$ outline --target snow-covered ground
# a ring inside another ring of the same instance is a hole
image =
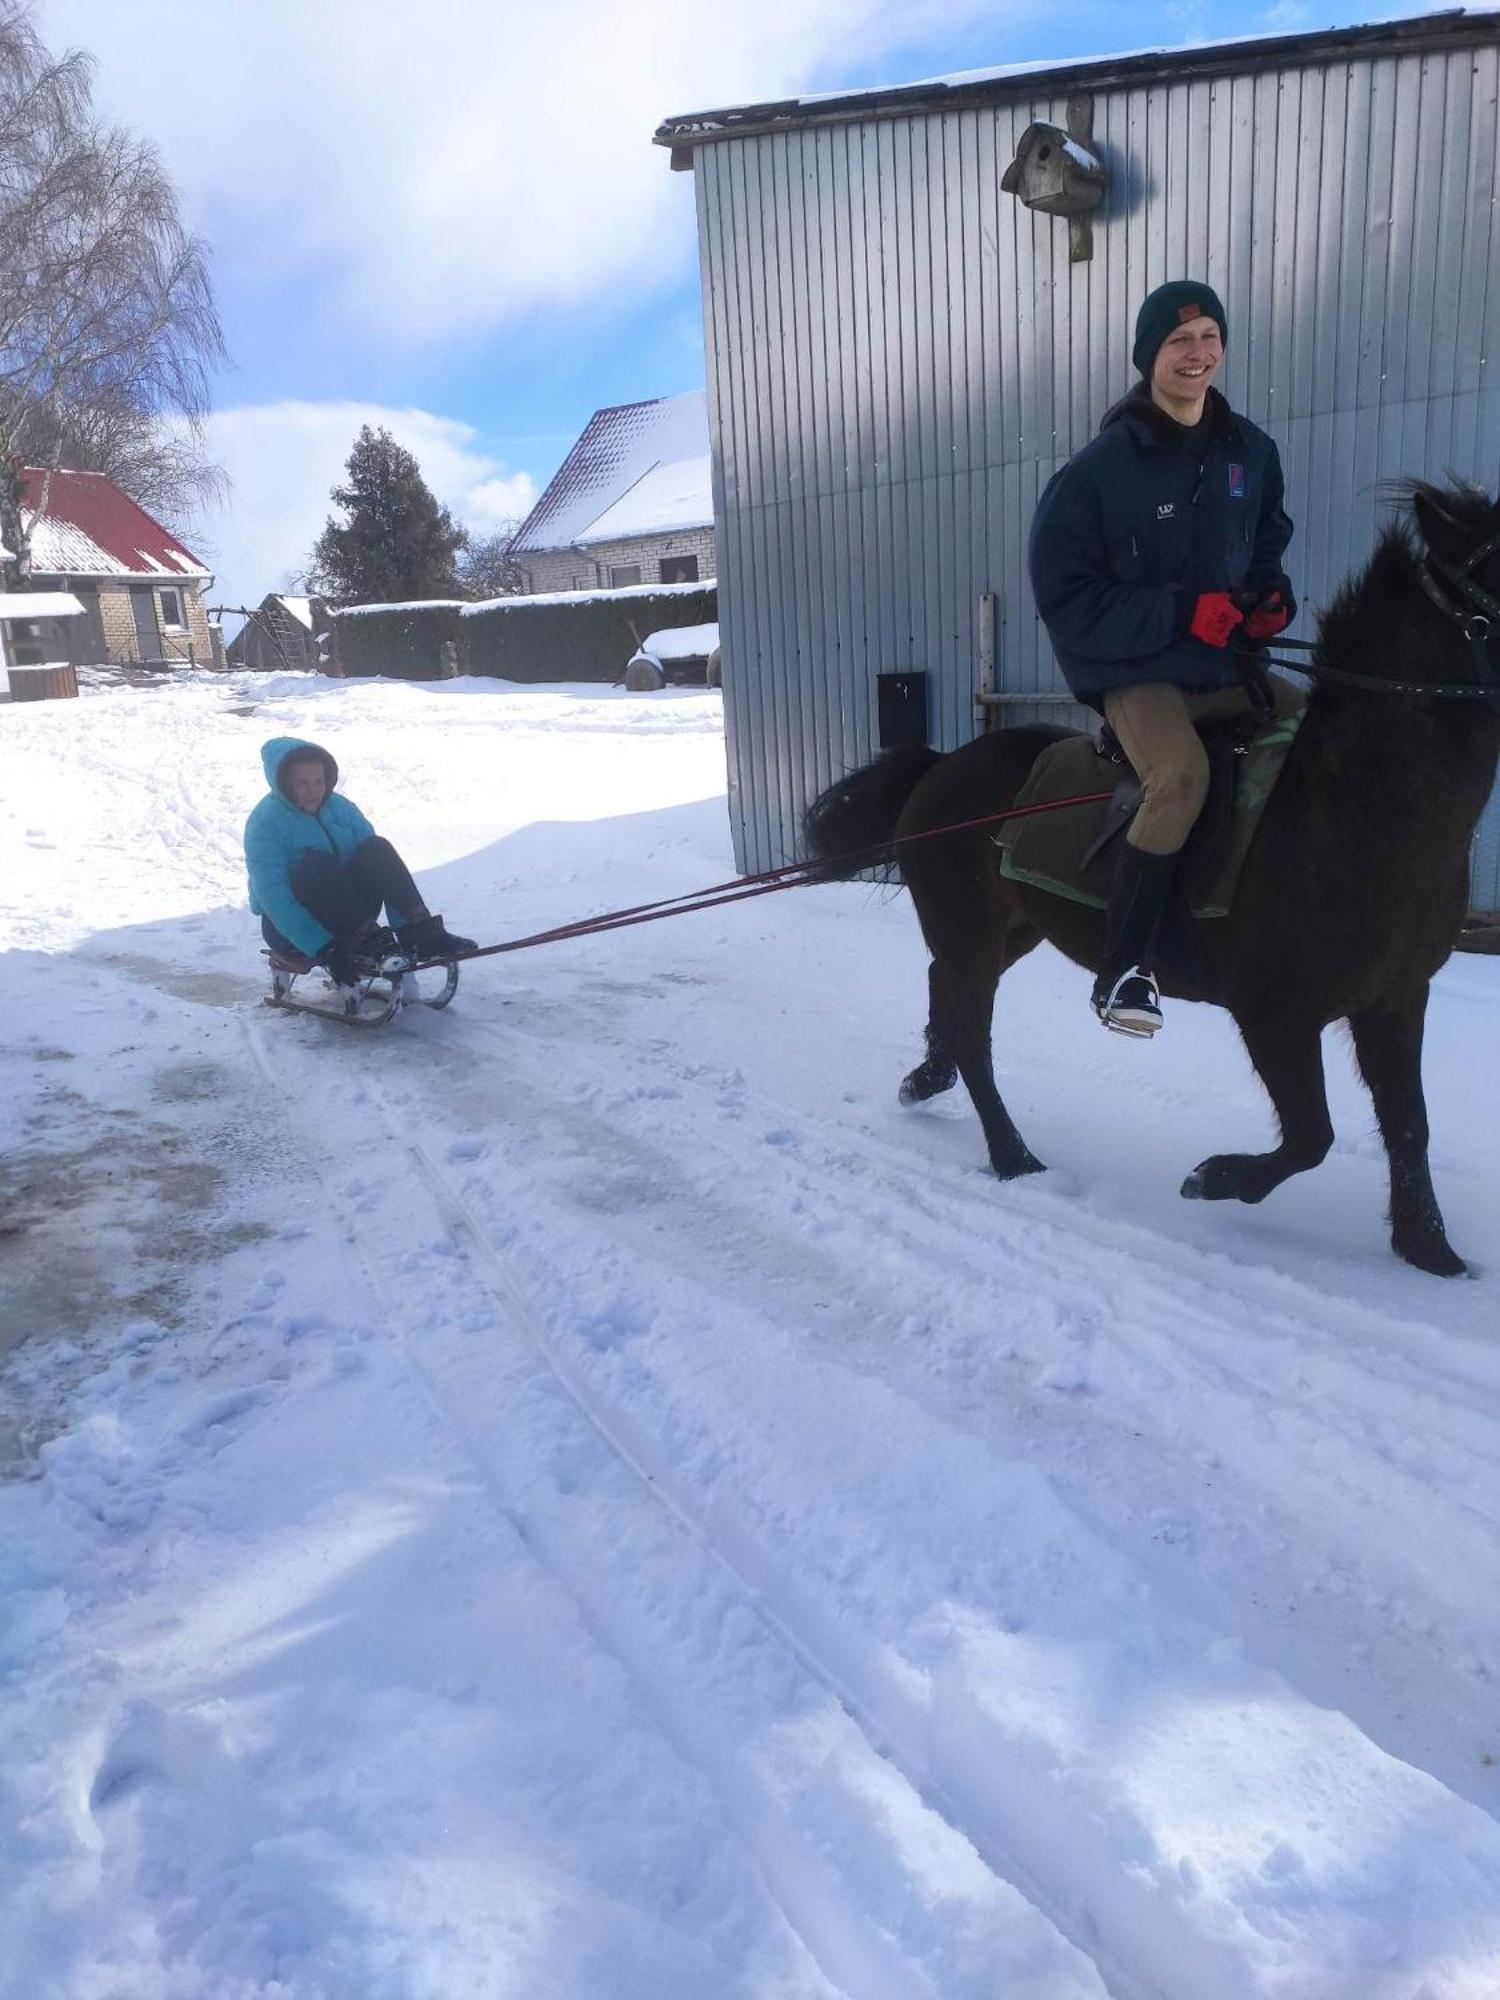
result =
[[[1438,982],[1427,1063],[1438,1189],[1477,1281],[1442,1284],[1399,1265],[1385,1244],[1383,1162],[1341,1037],[1328,1037],[1338,1148],[1256,1210],[1181,1203],[1176,1185],[1196,1159],[1268,1133],[1268,1113],[1225,1019],[1178,1006],[1154,1048],[1103,1036],[1087,1017],[1082,976],[1038,952],[1003,987],[995,1032],[1013,1111],[1052,1174],[999,1187],[963,1093],[903,1114],[894,1087],[919,1052],[926,968],[906,899],[864,886],[818,888],[476,965],[452,1007],[367,1036],[266,1010],[238,843],[270,735],[315,737],[457,929],[496,939],[729,876],[717,694],[211,678],[0,710],[0,1349],[0,1994],[7,2000],[491,2000],[788,2000],[842,1994],[861,2000],[1475,2000],[1500,1992],[1500,1118],[1500,963],[1457,959]]]

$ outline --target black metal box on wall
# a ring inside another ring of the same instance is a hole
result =
[[[877,674],[878,736],[880,748],[905,747],[926,747],[928,743],[927,676],[925,672]]]

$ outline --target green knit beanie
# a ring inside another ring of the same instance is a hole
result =
[[[1149,378],[1161,345],[1176,327],[1200,316],[1210,317],[1218,324],[1222,341],[1227,345],[1227,326],[1223,306],[1214,291],[1206,284],[1192,280],[1177,280],[1163,284],[1149,294],[1141,306],[1136,321],[1133,360],[1141,375]]]

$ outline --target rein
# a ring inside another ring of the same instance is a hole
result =
[[[461,962],[500,955],[719,907],[847,875],[890,856],[900,846],[1076,806],[1109,802],[1113,791],[1103,790],[1002,811],[904,836],[818,861],[799,861],[658,901],[627,907],[464,953]],[[1256,646],[1230,645],[1227,650],[1259,663],[1279,666],[1315,681],[1328,680],[1374,692],[1433,698],[1486,700],[1500,708],[1500,682],[1488,649],[1493,639],[1500,638],[1500,603],[1470,574],[1500,548],[1499,531],[1455,568],[1428,554],[1418,565],[1419,581],[1428,596],[1469,642],[1475,665],[1474,684],[1398,682],[1315,663],[1290,660]],[[1277,644],[1311,654],[1317,650],[1315,642],[1286,639]],[[1463,601],[1457,606],[1445,598],[1437,576]]]
[[[457,962],[461,963],[688,914],[831,879],[890,856],[893,848],[1075,806],[1104,803],[1114,795],[1109,789],[1006,810],[904,836],[818,861],[799,861],[673,897],[613,911],[465,953]]]
[[[1310,662],[1306,664],[1243,645],[1231,645],[1229,651],[1289,670],[1312,680],[1327,680],[1376,692],[1440,699],[1479,699],[1500,707],[1500,680],[1490,648],[1500,637],[1500,600],[1480,584],[1472,573],[1500,548],[1499,531],[1476,548],[1461,565],[1451,566],[1429,552],[1417,564],[1418,581],[1427,597],[1460,632],[1469,645],[1474,672],[1474,682],[1463,684],[1394,681]],[[1317,643],[1281,638],[1274,642],[1279,646],[1313,654]],[[1461,600],[1457,604],[1445,593],[1444,586]]]

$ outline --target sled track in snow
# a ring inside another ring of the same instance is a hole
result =
[[[862,1323],[892,1333],[892,1372],[903,1341],[882,1264],[927,1263],[951,1284],[968,1276],[977,1299],[1062,1292],[1083,1345],[1076,1357],[1060,1334],[1063,1381],[1047,1402],[1065,1414],[1082,1396],[1112,1427],[1158,1437],[1163,1451],[1191,1462],[1210,1449],[1264,1519],[1268,1577],[1283,1565],[1310,1507],[1340,1552],[1322,1611],[1340,1647],[1378,1645],[1415,1684],[1437,1648],[1457,1665],[1463,1708],[1482,1712],[1487,1675],[1500,1672],[1496,1633],[1473,1579],[1488,1573],[1497,1523],[1487,1451],[1500,1401],[1494,1356],[1472,1339],[1447,1335],[1430,1322],[1338,1296],[1292,1276],[1176,1245],[1140,1224],[1073,1209],[1068,1198],[1027,1183],[1014,1204],[981,1172],[959,1175],[877,1136],[844,1132],[831,1147],[825,1129],[783,1103],[760,1101],[759,1121],[792,1137],[777,1153],[795,1187],[816,1190],[836,1174],[839,1205],[873,1245],[869,1271],[830,1258],[826,1284],[855,1284]],[[548,1132],[598,1128],[600,1154],[632,1147],[659,1186],[663,1205],[690,1204],[692,1237],[642,1236],[634,1221],[591,1211],[589,1233],[605,1233],[627,1259],[670,1264],[687,1283],[702,1282],[704,1242],[730,1247],[715,1263],[716,1292],[734,1288],[756,1310],[767,1272],[817,1261],[815,1249],[765,1234],[747,1267],[744,1238],[755,1240],[761,1217],[726,1208],[682,1179],[679,1165],[633,1129],[638,1100],[587,1051],[570,1048],[569,1064],[597,1075],[616,1100],[604,1113],[561,1094],[555,1072],[535,1083],[533,1070],[550,1052],[517,1029],[464,1018],[432,1038],[467,1063],[476,1043],[493,1049],[508,1093],[535,1088]],[[1320,1704],[1349,1707],[1372,1737],[1401,1757],[1426,1762],[1425,1736],[1409,1710],[1376,1714],[1324,1672],[1308,1690]],[[725,1129],[697,1118],[684,1138],[699,1165],[714,1155],[714,1186],[736,1187],[758,1121],[747,1116]],[[1482,1771],[1445,1769],[1441,1776],[1481,1800],[1490,1794]],[[1118,1495],[1106,1491],[1088,1511],[1107,1535]],[[682,1073],[631,1050],[631,1065],[683,1084]],[[1342,1344],[1336,1354],[1308,1341],[1308,1325],[1333,1328]],[[1082,1247],[1088,1259],[1063,1288],[1058,1279]],[[1088,1378],[1075,1388],[1065,1379],[1075,1357]],[[1387,1519],[1392,1532],[1371,1542],[1371,1519]],[[920,1378],[901,1387],[922,1401],[930,1389]],[[1187,1436],[1177,1426],[1186,1401],[1195,1427]],[[648,1100],[644,1121],[659,1125],[660,1105]],[[1303,1668],[1280,1659],[1295,1684]]]
[[[858,1684],[868,1676],[814,1606],[800,1602],[771,1555],[715,1504],[714,1517],[651,1439],[620,1410],[611,1408],[560,1353],[460,1190],[396,1115],[378,1082],[368,1083],[391,1147],[408,1161],[466,1273],[627,1478],[637,1498],[690,1542],[777,1648],[838,1705],[874,1757],[892,1768],[917,1797],[971,1845],[995,1879],[1025,1902],[1038,1924],[1069,1942],[1104,1977],[1117,2000],[1155,2000],[1156,1988],[1102,1951],[1097,1936],[1070,1937],[1066,1911],[1052,1913],[1041,1885],[933,1780],[922,1745],[926,1723],[920,1714],[902,1715],[878,1691]],[[621,1634],[608,1601],[511,1497],[470,1417],[403,1336],[381,1330],[379,1336],[420,1389],[426,1404],[456,1439],[525,1545],[575,1602],[590,1633],[625,1669],[665,1737],[711,1784],[784,1915],[825,1973],[855,2000],[941,1997],[925,1970],[838,1905],[826,1866],[787,1823],[774,1824],[774,1809],[710,1750],[712,1736],[683,1723],[683,1708],[658,1668]],[[378,1327],[400,1326],[405,1314],[379,1270],[378,1251],[342,1194],[315,1160],[312,1164],[378,1313]],[[253,1056],[267,1082],[277,1083],[260,1021],[246,1023]],[[1073,1980],[1058,1993],[1092,1990]]]
[[[867,1744],[970,1843],[997,1881],[1017,1887],[1054,1931],[1072,1940],[1121,1996],[1253,1991],[1236,1952],[1190,1921],[1180,1936],[1160,1933],[1165,1910],[1099,1838],[1093,1826],[1103,1796],[1088,1772],[1063,1784],[1052,1825],[1036,1835],[1015,1801],[1036,1778],[1026,1752],[996,1741],[994,1761],[981,1770],[934,1751],[933,1732],[945,1726],[893,1673],[878,1633],[861,1633],[857,1607],[836,1627],[744,1524],[744,1511],[723,1505],[723,1482],[705,1492],[686,1479],[650,1433],[601,1393],[559,1346],[507,1267],[513,1257],[566,1259],[571,1231],[586,1262],[605,1238],[615,1260],[642,1274],[674,1266],[685,1287],[704,1290],[706,1304],[742,1293],[745,1309],[765,1313],[765,1270],[793,1257],[797,1205],[768,1219],[701,1194],[660,1146],[634,1129],[633,1104],[648,1127],[660,1127],[659,1088],[635,1092],[571,1044],[568,1061],[598,1076],[616,1100],[603,1107],[568,1093],[554,1050],[508,1027],[465,1021],[423,1024],[408,1049],[428,1110],[435,1081],[458,1058],[458,1131],[485,1126],[504,1135],[499,1159],[487,1154],[486,1179],[510,1175],[523,1215],[528,1197],[546,1241],[522,1238],[514,1252],[498,1249],[484,1215],[410,1131],[415,1107],[392,1102],[380,1077],[362,1072],[393,1146],[400,1149],[471,1278],[517,1333],[611,1457],[721,1574],[774,1642],[856,1722]],[[1248,1431],[1233,1470],[1271,1503],[1284,1470],[1319,1484],[1316,1505],[1337,1520],[1352,1565],[1368,1536],[1370,1504],[1386,1508],[1400,1479],[1400,1422],[1409,1421],[1420,1379],[1395,1348],[1406,1321],[1372,1307],[1357,1307],[1363,1330],[1390,1342],[1388,1352],[1344,1358],[1302,1355],[1298,1343],[1309,1313],[1347,1322],[1348,1303],[1278,1274],[1246,1273],[1222,1254],[1209,1256],[1209,1276],[1140,1225],[1108,1221],[1109,1240],[1064,1294],[1069,1314],[1095,1330],[1100,1349],[1120,1348],[1125,1359],[1108,1391],[1125,1409],[1108,1420],[1152,1430],[1154,1387],[1163,1380],[1187,1392],[1196,1424],[1211,1410],[1210,1441],[1217,1444]],[[997,1223],[996,1190],[976,1173],[959,1182],[945,1165],[912,1197],[925,1163],[874,1135],[842,1133],[836,1145],[800,1115],[761,1102],[759,1116],[776,1120],[778,1173],[789,1173],[792,1187],[819,1188],[833,1170],[854,1233],[877,1247],[889,1242],[895,1265],[943,1264],[982,1299],[995,1295],[997,1259],[1005,1285],[1058,1295],[1058,1261],[1099,1222],[1092,1214],[1073,1221],[1056,1195],[1040,1204],[1030,1192]],[[577,1157],[626,1158],[633,1174],[655,1176],[664,1204],[699,1196],[689,1212],[694,1241],[641,1232],[639,1221],[593,1207],[580,1219],[566,1183],[552,1190],[547,1165],[572,1143]],[[1415,1551],[1430,1554],[1434,1530],[1457,1548],[1471,1531],[1446,1496],[1413,1477],[1404,1498],[1414,1512],[1437,1510],[1436,1522],[1411,1533],[1411,1549],[1381,1552],[1397,1574],[1405,1564],[1415,1606],[1413,1646],[1420,1646],[1425,1597],[1447,1581],[1417,1574]],[[753,1154],[754,1119],[707,1131],[690,1100],[683,1107],[695,1163],[706,1160],[728,1186]],[[889,1328],[895,1356],[903,1342],[874,1251],[869,1271],[830,1259],[814,1289],[852,1280],[860,1323],[877,1334]],[[662,1680],[653,1663],[611,1640],[610,1607],[554,1560],[552,1566],[582,1603],[592,1625],[648,1691]],[[1300,1380],[1308,1367],[1361,1406],[1352,1425]],[[1361,1703],[1314,1684],[1312,1703],[1356,1715]],[[1270,1437],[1245,1422],[1278,1397],[1279,1424]],[[1110,1315],[1108,1293],[1116,1279],[1131,1286],[1131,1312]],[[1376,1744],[1389,1739],[1388,1716],[1368,1714],[1358,1724]],[[1168,1428],[1159,1432],[1170,1449],[1193,1452],[1203,1439],[1180,1439]],[[1273,1395],[1253,1371],[1279,1353]],[[673,1741],[674,1700],[652,1702]],[[1453,1403],[1434,1397],[1429,1416],[1451,1420]],[[1078,1403],[1052,1397],[1064,1428]],[[1202,1323],[1179,1328],[1185,1295]],[[449,1401],[444,1416],[463,1436],[464,1414]],[[503,1187],[486,1187],[503,1217],[509,1214]],[[1402,1751],[1398,1736],[1393,1753],[1420,1767],[1431,1760]],[[1097,1928],[1094,1893],[1102,1894],[1108,1913]],[[705,1289],[705,1248],[709,1249],[715,1290]],[[1224,1292],[1231,1283],[1243,1294],[1226,1312]],[[475,1048],[505,1056],[503,1063],[484,1063]],[[632,1049],[630,1072],[652,1067]],[[743,1237],[749,1230],[756,1255],[747,1265]],[[1079,1904],[1076,1870],[1092,1888]],[[797,1926],[812,1944],[817,1920]],[[548,1192],[561,1193],[559,1223]],[[479,1077],[501,1082],[488,1096]],[[812,1273],[802,1269],[802,1303]],[[894,1359],[880,1379],[901,1373]],[[815,1568],[807,1579],[823,1594]]]

